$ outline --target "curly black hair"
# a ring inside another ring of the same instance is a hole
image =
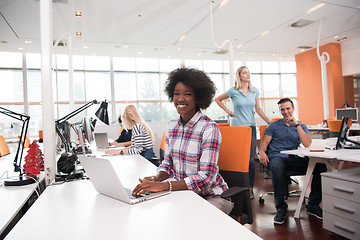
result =
[[[197,110],[201,109],[205,109],[209,107],[215,95],[216,88],[215,85],[209,77],[202,71],[192,68],[178,68],[169,73],[168,78],[166,82],[164,91],[167,95],[170,101],[173,102],[174,89],[177,83],[181,82],[185,85],[194,89],[195,93],[196,105]]]

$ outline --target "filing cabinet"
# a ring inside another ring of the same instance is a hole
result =
[[[353,168],[339,171],[322,173],[322,189],[323,223],[323,227],[328,230],[335,233],[350,239],[360,239],[360,168]]]

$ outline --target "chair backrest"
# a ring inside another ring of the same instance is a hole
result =
[[[118,137],[120,137],[121,134],[123,130],[123,127],[121,127],[119,133]]]
[[[262,125],[259,127],[260,135],[260,142],[262,142],[265,131],[268,125]]]
[[[39,130],[38,133],[39,131],[39,139],[43,139],[43,130]]]
[[[230,126],[230,123],[217,123],[219,127],[220,126]]]
[[[243,126],[219,126],[220,131],[222,136],[222,141],[219,154],[219,159],[218,163],[220,171],[221,170],[248,173],[249,169],[250,148],[251,144],[251,128]]]
[[[0,157],[6,155],[10,153],[9,147],[8,146],[3,136],[1,134],[0,136]]]
[[[241,126],[218,126],[222,135],[222,142],[220,148],[218,164],[220,174],[224,179],[230,188],[239,187],[249,189],[249,166],[252,130],[251,127]],[[253,218],[250,194],[248,190],[245,194],[233,197],[234,207],[232,213],[236,216],[241,216],[241,224],[249,223],[250,225],[253,221]]]
[[[271,118],[271,122],[273,122],[281,119],[282,118]]]
[[[342,120],[327,120],[328,128],[329,126],[329,131],[334,132],[340,132],[340,128],[341,126]],[[352,118],[349,118],[347,124],[349,128],[351,127],[352,123]]]
[[[25,148],[29,148],[30,144],[30,142],[27,136],[26,137],[24,147]],[[21,145],[23,142],[24,136],[23,138],[22,136],[21,141]],[[20,139],[20,135],[18,135],[19,140]]]
[[[164,132],[160,145],[159,156],[160,154],[160,161],[164,160],[165,148],[165,132]]]

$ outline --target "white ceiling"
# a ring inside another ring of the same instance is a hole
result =
[[[53,0],[53,35],[55,40],[65,32],[71,33],[73,41],[73,54],[143,57],[197,59],[229,59],[229,55],[212,54],[217,50],[211,39],[210,0]],[[234,48],[234,59],[237,60],[290,61],[294,60],[294,55],[300,53],[298,46],[316,47],[320,19],[323,19],[320,45],[338,41],[333,36],[345,37],[349,40],[360,37],[360,0],[230,0],[220,9],[221,0],[214,0],[213,23],[214,38],[219,46],[225,40],[230,40]],[[0,51],[11,51],[40,52],[40,13],[39,0],[0,0]],[[289,24],[301,19],[315,21],[308,26],[301,28],[293,28]],[[83,15],[81,19],[74,17],[74,10],[81,10]],[[326,4],[322,7],[310,13],[306,12],[321,3]],[[67,53],[66,47],[58,47],[56,53]],[[83,32],[81,39],[74,36],[77,31]],[[176,41],[185,33],[186,37],[180,42]],[[26,44],[24,40],[31,40],[33,44]],[[260,35],[266,31],[271,31],[264,36]],[[235,48],[240,44],[244,45],[239,48]],[[223,48],[228,50],[228,44]],[[144,53],[139,56],[138,52]]]

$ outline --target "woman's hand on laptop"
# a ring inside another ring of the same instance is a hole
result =
[[[134,195],[139,195],[143,194],[147,192],[157,192],[169,190],[169,183],[167,182],[157,182],[148,180],[144,178],[145,179],[139,179],[140,183],[134,189],[132,193]],[[149,177],[147,178],[151,178],[153,177]]]

